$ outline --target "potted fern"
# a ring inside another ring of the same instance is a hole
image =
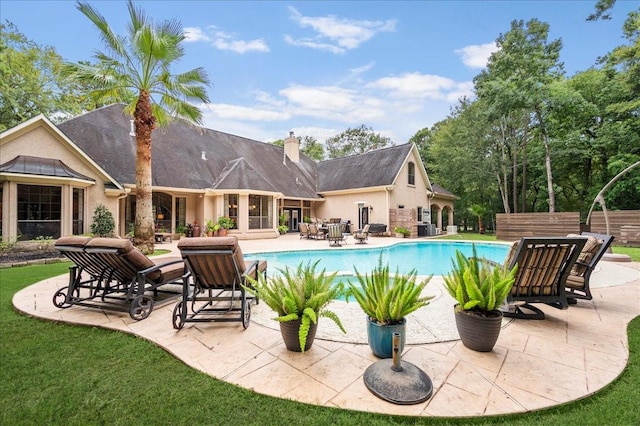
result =
[[[454,308],[457,329],[463,344],[470,349],[482,352],[488,352],[492,350],[499,336],[501,325],[502,313],[498,308],[505,300],[514,283],[517,270],[517,264],[511,269],[505,266],[497,265],[485,259],[478,258],[475,246],[473,244],[473,255],[470,259],[466,257],[457,249],[456,258],[453,262],[453,270],[444,278],[446,290],[457,302]]]
[[[422,296],[422,292],[432,276],[417,282],[417,273],[415,269],[405,275],[400,275],[397,271],[392,278],[389,272],[389,266],[382,266],[382,256],[379,256],[378,265],[370,274],[363,275],[355,268],[357,283],[348,282],[348,297],[353,296],[366,315],[367,319],[367,333],[369,345],[375,355],[380,358],[391,358],[393,354],[392,337],[395,332],[400,333],[400,342],[399,349],[401,354],[404,347],[405,339],[406,316],[420,308],[427,305],[432,296]]]
[[[257,297],[269,306],[278,315],[273,319],[280,323],[280,327],[284,342],[288,350],[296,352],[303,352],[312,346],[315,336],[319,317],[327,317],[334,321],[343,333],[346,332],[338,316],[326,308],[331,301],[345,295],[345,288],[342,282],[336,284],[332,283],[338,273],[326,274],[324,268],[320,273],[316,273],[316,268],[320,260],[313,263],[309,262],[305,265],[301,263],[291,271],[287,266],[284,270],[278,269],[279,274],[269,278],[260,275],[258,281],[249,278],[250,286],[244,286],[247,291]]]

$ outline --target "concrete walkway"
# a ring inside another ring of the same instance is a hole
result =
[[[640,262],[623,263],[601,262],[591,278],[594,297],[592,301],[581,301],[563,311],[539,304],[548,318],[542,321],[504,319],[500,337],[494,350],[488,353],[475,352],[464,347],[458,339],[452,312],[453,300],[441,289],[442,279],[436,276],[428,286],[438,299],[407,319],[410,325],[403,360],[412,363],[425,372],[433,382],[433,396],[425,402],[414,405],[395,405],[382,400],[371,393],[363,383],[364,370],[377,360],[357,330],[364,328],[364,319],[356,304],[342,303],[341,319],[351,327],[348,338],[339,339],[332,335],[332,322],[322,319],[313,347],[302,355],[285,350],[279,331],[262,304],[254,306],[251,326],[245,331],[239,323],[188,323],[180,332],[172,329],[171,320],[174,303],[156,307],[148,319],[136,322],[128,314],[76,307],[61,310],[53,306],[52,297],[56,290],[67,285],[67,275],[39,282],[17,293],[13,300],[15,308],[25,314],[50,320],[101,327],[135,334],[156,344],[194,368],[219,379],[265,394],[313,404],[364,411],[415,416],[478,416],[525,412],[561,404],[591,395],[610,383],[624,370],[628,357],[627,323],[640,314]],[[240,241],[244,253],[280,250],[329,248],[328,242],[300,240],[295,234],[271,240]],[[384,246],[404,241],[400,239],[373,237],[365,247]],[[442,335],[428,343],[415,344],[429,327]],[[175,243],[156,246],[177,252]],[[351,239],[345,249],[356,249]]]

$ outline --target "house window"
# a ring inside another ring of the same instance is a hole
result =
[[[156,227],[156,232],[170,232],[172,224],[172,196],[166,193],[158,192],[154,192],[152,195],[153,211]]]
[[[415,185],[415,164],[416,163],[410,162],[408,164],[408,184],[411,185]]]
[[[136,195],[129,195],[126,200],[125,209],[125,224],[126,230],[125,228],[126,233],[130,233],[133,234],[135,223],[136,199]]]
[[[78,188],[73,188],[72,215],[72,233],[75,235],[80,235],[84,234],[84,189]]]
[[[249,195],[249,229],[268,229],[273,228],[273,219],[272,214],[273,210],[272,205],[272,197],[268,196],[254,195]]]
[[[55,239],[60,238],[61,220],[61,187],[57,186],[44,186],[17,184],[18,214],[18,229],[21,241],[30,240],[40,236],[45,237],[51,237]]]
[[[418,206],[417,209],[417,221],[418,223],[422,223],[423,221],[423,208],[420,206]]]
[[[231,229],[238,229],[238,206],[239,194],[225,194],[224,198],[225,206],[225,216],[227,216],[233,220],[234,224]]]

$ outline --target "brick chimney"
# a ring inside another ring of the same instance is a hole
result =
[[[294,132],[290,130],[289,135],[284,141],[284,152],[291,162],[298,163],[299,161],[299,143],[298,139],[294,136]]]

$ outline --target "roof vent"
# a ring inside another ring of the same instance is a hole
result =
[[[201,151],[201,159],[206,161],[207,160],[206,156],[206,152],[205,151]]]

